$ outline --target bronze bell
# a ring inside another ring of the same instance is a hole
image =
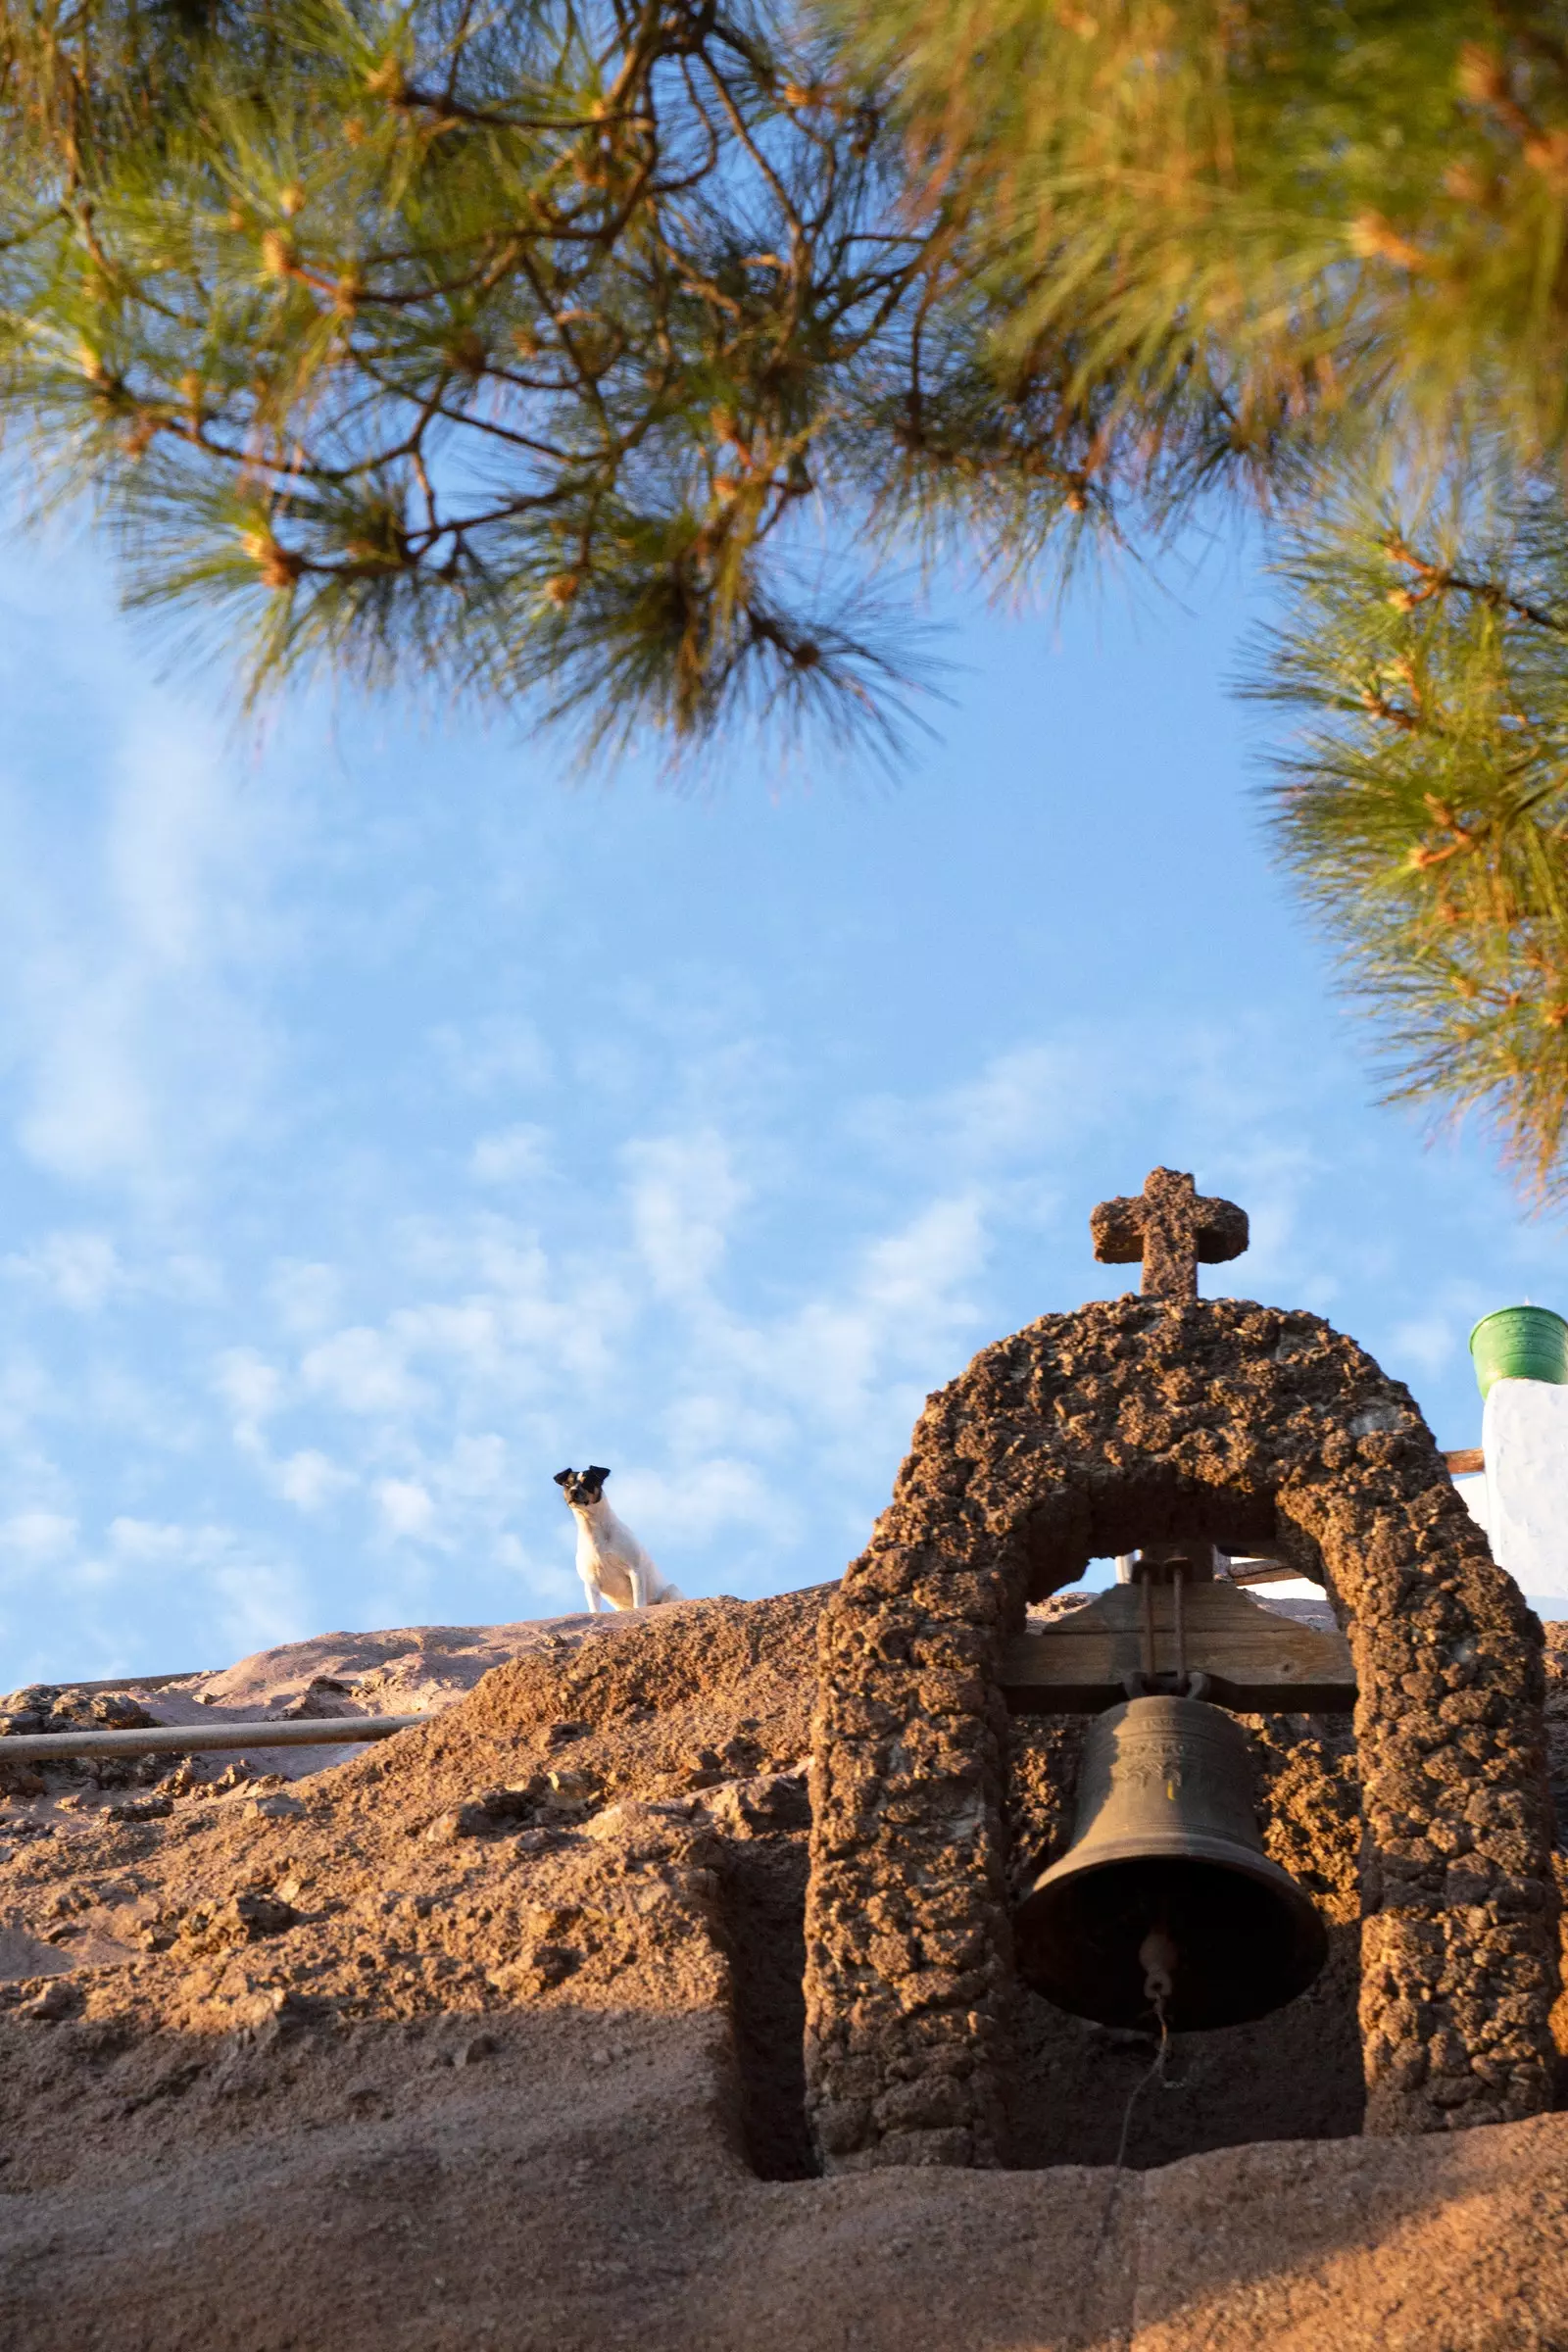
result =
[[[1251,1769],[1247,1737],[1239,1723],[1216,1707],[1192,1696],[1144,1696],[1116,1706],[1096,1718],[1084,1741],[1074,1841],[1067,1854],[1040,1876],[1014,1918],[1017,1960],[1023,1980],[1062,2009],[1116,2027],[1153,2026],[1160,2011],[1172,2031],[1207,2030],[1254,2020],[1289,2002],[1316,1978],[1328,1954],[1325,1923],[1304,1890],[1263,1852],[1251,1800]]]

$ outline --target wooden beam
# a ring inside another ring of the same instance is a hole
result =
[[[1215,1703],[1243,1712],[1345,1712],[1354,1706],[1356,1691],[1349,1646],[1342,1633],[1323,1633],[1268,1610],[1234,1588],[1218,1582],[1185,1587],[1182,1601],[1186,1666],[1208,1675]],[[1146,1670],[1145,1593],[1152,1603],[1154,1671],[1167,1674],[1176,1668],[1174,1594],[1170,1586],[1116,1586],[1082,1608],[1007,1644],[1000,1680],[1009,1710],[1021,1714],[1099,1711],[1124,1698],[1123,1677]]]
[[[1446,1465],[1451,1476],[1471,1475],[1485,1472],[1485,1457],[1483,1449],[1479,1447],[1446,1451],[1444,1456]]]

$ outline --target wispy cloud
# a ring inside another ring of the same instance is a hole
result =
[[[656,1293],[664,1298],[693,1298],[709,1288],[722,1263],[735,1218],[748,1198],[748,1188],[735,1171],[732,1142],[710,1126],[699,1132],[637,1140],[624,1147],[631,1221],[640,1258]]]
[[[1305,996],[1271,993],[1272,959],[1200,911],[1161,931],[1174,889],[1199,906],[1219,851],[1211,834],[1162,834],[1141,931],[1123,827],[1069,793],[1021,844],[1040,795],[1034,740],[986,792],[911,792],[886,822],[852,810],[619,800],[614,824],[548,790],[533,757],[462,740],[463,795],[430,791],[431,750],[302,720],[304,754],[256,756],[159,686],[102,609],[0,566],[0,680],[14,717],[0,768],[0,1176],[7,1193],[0,1372],[0,1635],[22,1673],[199,1664],[321,1625],[514,1616],[577,1605],[571,1524],[551,1478],[566,1459],[611,1461],[617,1504],[687,1591],[758,1591],[835,1576],[884,1502],[923,1396],[1009,1326],[1137,1281],[1091,1260],[1087,1212],[1163,1160],[1250,1209],[1252,1250],[1203,1286],[1319,1306],[1437,1397],[1465,1442],[1467,1323],[1503,1295],[1563,1296],[1561,1244],[1517,1222],[1475,1161],[1423,1159],[1405,1128],[1362,1113],[1365,1087]],[[1072,760],[1126,722],[1145,775],[1149,704],[1105,693],[1102,671]],[[1160,705],[1160,784],[1139,806],[1160,823],[1179,744]],[[986,702],[954,783],[996,754]],[[1179,787],[1197,808],[1212,736]]]
[[[364,1325],[348,1328],[320,1342],[305,1354],[299,1368],[303,1388],[353,1414],[373,1416],[404,1413],[418,1403],[426,1392],[408,1370],[408,1348],[401,1330],[376,1330]]]
[[[93,1313],[116,1290],[123,1287],[126,1279],[114,1240],[102,1232],[79,1231],[51,1233],[29,1251],[9,1256],[3,1262],[4,1271],[10,1276],[37,1286],[67,1307],[82,1313]]]
[[[276,1489],[283,1498],[303,1512],[316,1514],[357,1482],[353,1477],[317,1448],[305,1448],[291,1454],[276,1465]]]
[[[548,1168],[547,1131],[535,1124],[517,1124],[478,1138],[469,1155],[469,1169],[476,1181],[488,1185],[515,1185],[539,1176]]]
[[[15,1126],[21,1149],[40,1170],[74,1183],[126,1183],[162,1199],[177,1195],[253,1125],[275,1073],[276,1040],[255,985],[277,955],[269,910],[282,838],[276,802],[241,794],[214,738],[144,689],[106,752],[96,786],[97,810],[39,808],[19,774],[0,769],[0,898],[12,950],[0,998],[0,1026],[21,1084]]]

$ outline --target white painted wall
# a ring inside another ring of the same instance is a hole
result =
[[[1485,1473],[1453,1477],[1451,1482],[1472,1515],[1485,1531],[1490,1528],[1490,1505]]]
[[[1530,1597],[1568,1596],[1568,1386],[1517,1379],[1498,1380],[1486,1399],[1483,1421],[1486,1500],[1483,1512],[1467,1493],[1471,1509],[1488,1529],[1494,1556]],[[1461,1493],[1472,1482],[1458,1482]]]

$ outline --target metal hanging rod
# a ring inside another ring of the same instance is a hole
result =
[[[0,1736],[0,1764],[46,1761],[73,1756],[133,1756],[161,1753],[196,1753],[270,1746],[279,1747],[374,1741],[436,1720],[435,1714],[262,1721],[189,1726],[157,1726],[122,1731],[71,1732]]]

